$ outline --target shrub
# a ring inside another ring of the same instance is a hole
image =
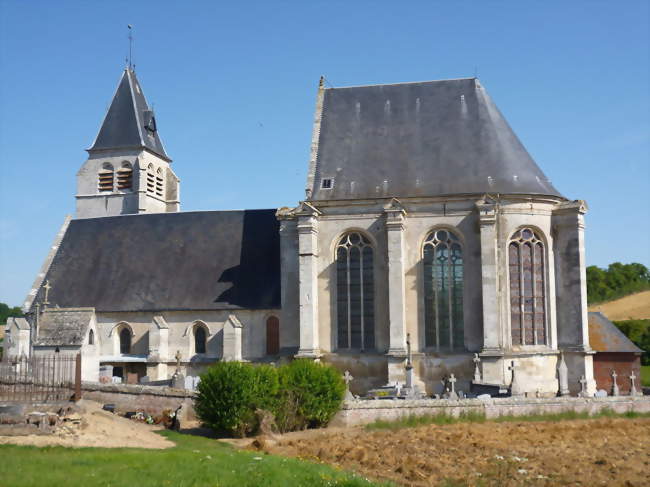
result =
[[[220,362],[211,367],[201,376],[201,380],[198,385],[198,393],[195,403],[195,412],[202,423],[218,432],[227,432],[238,436],[242,436],[255,430],[257,425],[256,409],[273,410],[276,406],[278,394],[278,373],[273,367],[264,365],[254,366],[238,362]]]
[[[308,427],[318,427],[327,424],[339,409],[345,393],[345,385],[340,373],[335,368],[308,360],[302,358],[280,368],[279,373],[281,395],[278,414],[279,424],[280,429],[287,426],[291,429],[296,429]]]

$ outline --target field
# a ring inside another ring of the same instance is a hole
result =
[[[537,486],[574,485],[595,486],[608,485],[645,486],[650,481],[650,416],[635,418],[603,417],[596,419],[577,419],[557,421],[527,421],[514,419],[504,422],[487,421],[459,422],[448,424],[427,424],[399,429],[389,428],[358,428],[334,431],[299,432],[286,435],[278,442],[263,443],[257,447],[273,453],[314,460],[357,472],[363,476],[410,486],[495,486],[503,487],[524,485]]]
[[[167,449],[149,450],[133,448],[86,448],[44,447],[0,445],[0,485],[14,487],[51,486],[82,487],[105,486],[171,487],[228,486],[246,487],[323,486],[340,486],[359,487],[373,485],[368,481],[326,466],[294,459],[237,450],[227,444],[211,439],[166,431],[160,433],[174,442],[177,446]]]
[[[615,300],[596,305],[589,306],[589,311],[600,311],[611,320],[646,319],[650,319],[650,291],[644,291],[639,293],[634,294]]]

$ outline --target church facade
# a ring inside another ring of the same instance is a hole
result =
[[[25,303],[29,326],[30,353],[45,353],[53,348],[83,352],[85,379],[98,380],[100,365],[113,367],[113,375],[154,380],[169,378],[178,359],[185,374],[194,376],[219,359],[276,362],[300,356],[329,363],[354,374],[353,391],[359,393],[387,383],[404,382],[406,357],[409,350],[418,386],[429,393],[440,393],[443,378],[453,373],[464,391],[472,380],[487,385],[509,388],[516,367],[519,392],[554,396],[558,391],[558,367],[562,356],[568,368],[570,392],[578,393],[582,375],[591,394],[595,389],[587,316],[584,241],[585,202],[562,197],[535,163],[476,78],[342,88],[318,88],[305,199],[296,206],[265,210],[179,212],[179,182],[159,135],[156,121],[133,70],[126,69],[85,164],[78,173],[77,216],[65,222]],[[481,358],[481,380],[474,378],[475,353]]]

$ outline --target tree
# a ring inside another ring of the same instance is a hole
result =
[[[6,304],[0,302],[0,325],[4,325],[9,317],[22,317],[24,316],[21,310],[18,306],[11,308]]]
[[[609,265],[607,270],[602,269],[595,266],[590,266],[586,268],[588,295],[588,302],[591,304],[616,299],[626,295],[649,289],[650,289],[650,270],[643,265],[638,263],[624,264],[616,262]]]

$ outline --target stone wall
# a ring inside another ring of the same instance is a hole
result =
[[[191,420],[195,419],[193,400],[197,393],[190,391],[161,387],[141,385],[84,383],[82,385],[82,398],[98,402],[102,404],[114,404],[116,412],[120,414],[135,411],[141,411],[153,415],[159,415],[166,409],[176,410],[179,406],[183,405],[183,418]]]
[[[445,414],[457,417],[463,413],[483,414],[488,418],[503,416],[518,416],[534,414],[550,414],[571,411],[595,414],[607,408],[621,414],[630,411],[645,413],[650,412],[650,396],[635,397],[625,396],[617,397],[587,398],[564,397],[533,399],[495,398],[484,400],[475,399],[455,400],[386,400],[346,401],[329,426],[344,427],[371,423],[377,420],[391,421],[410,416],[429,416]]]

